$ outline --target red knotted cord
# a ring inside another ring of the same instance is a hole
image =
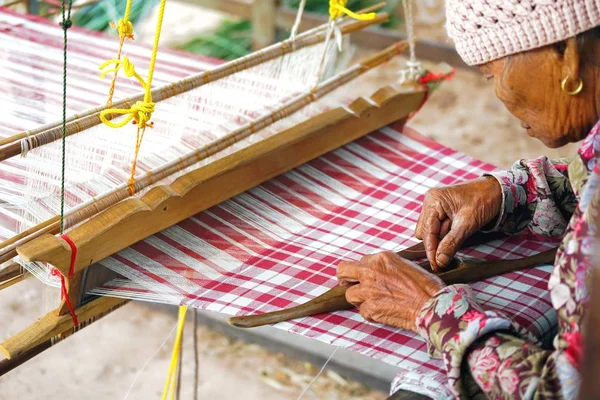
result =
[[[424,86],[425,89],[427,90],[421,103],[417,109],[407,118],[407,121],[414,117],[422,108],[428,100],[429,96],[429,91],[428,84],[432,84],[438,83],[445,80],[450,80],[455,76],[456,70],[454,67],[451,72],[447,73],[441,73],[437,74],[430,71],[426,74],[418,79],[417,82]]]
[[[66,285],[65,277],[57,270],[53,268],[51,272],[52,276],[59,276],[61,281],[61,297],[65,302],[68,308],[72,318],[75,328],[79,325],[76,313],[70,301],[67,290]],[[66,235],[59,236],[68,244],[71,250],[71,255],[70,266],[68,274],[69,279],[73,275],[76,261],[77,257],[77,247],[75,243]]]

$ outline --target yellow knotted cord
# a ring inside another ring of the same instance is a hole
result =
[[[131,9],[132,4],[132,0],[127,0],[125,12],[123,18],[119,20],[117,24],[111,21],[110,26],[117,30],[119,34],[120,39],[119,46],[116,59],[120,61],[123,47],[125,39],[134,40],[133,31],[133,24],[129,20]],[[117,72],[116,69],[109,89],[109,93],[107,103],[107,107],[111,107],[114,93],[117,76]],[[101,65],[100,69],[104,68]]]
[[[329,4],[329,8],[330,20],[335,20],[345,14],[351,18],[358,20],[371,20],[377,17],[377,14],[373,12],[364,14],[358,14],[353,12],[346,7],[349,0],[330,0]]]
[[[144,97],[143,101],[138,101],[128,109],[121,109],[107,108],[100,113],[100,118],[104,124],[112,128],[120,128],[132,121],[137,125],[137,133],[135,151],[130,176],[128,180],[128,188],[131,195],[135,194],[135,172],[137,165],[137,161],[146,128],[154,126],[150,120],[155,109],[155,105],[152,100],[151,90],[157,55],[159,41],[162,29],[166,0],[161,0],[148,74],[147,82],[135,71],[135,67],[126,56],[121,60],[120,56],[123,42],[126,37],[132,37],[133,31],[133,27],[131,23],[128,19],[132,0],[128,0],[125,15],[119,22],[117,27],[121,40],[117,59],[109,60],[100,66],[101,71],[110,65],[114,65],[114,69],[102,71],[101,78],[105,77],[109,73],[114,72],[113,83],[116,79],[117,74],[120,69],[124,70],[126,76],[136,78],[144,90]],[[119,122],[112,122],[111,120],[113,115],[126,115],[126,118]],[[113,84],[108,104],[109,108],[112,100]]]
[[[177,377],[177,368],[180,356],[181,342],[185,323],[185,319],[187,310],[187,306],[180,306],[179,311],[177,333],[173,349],[172,356],[168,373],[165,383],[161,400],[166,400],[170,388],[170,399],[173,400],[176,392],[175,389]]]

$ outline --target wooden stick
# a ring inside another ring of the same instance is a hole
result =
[[[0,284],[7,281],[15,278],[23,274],[23,269],[20,264],[14,262],[3,268],[0,271]]]
[[[141,197],[125,200],[69,231],[69,237],[78,247],[78,255],[74,270],[78,271],[132,244],[278,175],[390,123],[406,117],[420,105],[424,97],[425,91],[399,92],[385,87],[369,99],[359,99],[348,107],[333,109],[294,127],[184,175],[171,184],[155,187]],[[62,271],[68,271],[70,264],[70,250],[60,238],[50,235],[45,235],[19,248],[19,253],[23,259],[31,261],[45,261]]]
[[[3,290],[16,284],[26,279],[29,275],[28,273],[24,273],[8,280],[4,281],[0,283],[0,290]]]
[[[29,349],[17,356],[10,359],[5,359],[0,362],[0,377],[11,371],[21,365],[38,355],[44,351],[52,347],[52,340],[48,340],[44,342],[33,347]]]
[[[136,182],[135,188],[137,192],[166,177],[193,165],[202,160],[268,126],[288,116],[325,95],[338,87],[388,60],[405,49],[406,44],[398,44],[387,49],[350,68],[344,72],[320,84],[310,92],[294,98],[277,109],[271,114],[261,117],[202,148],[195,150],[187,155],[164,165],[139,177]],[[84,220],[100,213],[120,201],[130,197],[127,183],[119,186],[112,191],[95,198],[93,203],[84,203],[72,209],[65,214],[66,226],[72,226]],[[44,258],[53,254],[64,253],[56,246],[57,242],[63,251],[69,248],[62,240],[43,235],[40,230],[20,240],[21,244],[19,254],[27,260]],[[98,260],[94,254],[86,261],[82,251],[74,271],[79,270],[90,264],[91,260]],[[154,194],[162,200],[173,197],[173,190],[168,188],[166,192]],[[62,261],[57,264],[52,263],[58,270],[66,276],[67,270],[62,265]],[[18,246],[13,243],[3,249],[3,253],[13,250]],[[138,212],[147,207],[142,203],[138,202],[135,207]],[[412,93],[419,93],[418,97],[424,94],[423,89],[413,89]],[[31,240],[41,237],[37,244],[29,245]],[[82,242],[77,242],[74,236],[69,233],[71,239],[76,241],[79,249]],[[382,103],[367,104],[367,106],[373,108]],[[97,232],[105,232],[106,228],[99,226]],[[135,227],[132,232],[139,232],[142,227]],[[188,181],[187,187],[193,187],[194,182]],[[383,91],[380,95],[384,97],[389,92]],[[362,107],[360,100],[355,106]],[[204,193],[201,198],[210,198]],[[236,165],[241,161],[237,160]]]
[[[256,327],[323,313],[352,309],[353,305],[347,302],[345,295],[347,287],[335,286],[324,294],[304,304],[284,310],[255,315],[241,316],[229,318],[228,322],[235,327],[244,328]],[[514,260],[487,261],[483,260],[472,260],[466,261],[456,258],[455,269],[437,274],[447,285],[462,283],[469,283],[525,268],[552,262],[556,255],[556,248],[536,255]],[[398,252],[400,257],[413,259],[426,256],[421,243],[408,249]]]
[[[152,90],[152,98],[155,103],[162,101],[189,91],[265,62],[295,51],[321,42],[326,39],[326,24],[298,36],[294,41],[289,39],[239,59],[229,62],[217,67]],[[21,153],[22,149],[21,140],[27,140],[27,146],[29,150],[55,141],[61,138],[63,133],[62,121],[57,121],[26,132],[22,132],[0,141],[0,162]],[[66,136],[70,136],[91,128],[102,123],[100,116],[100,112],[106,109],[107,105],[100,105],[81,113],[75,114],[67,118]],[[341,30],[344,35],[363,29],[368,26],[387,21],[388,17],[387,13],[383,13],[376,18],[368,21],[358,21],[342,26]],[[113,102],[112,108],[129,108],[138,101],[144,100],[144,93]]]
[[[28,272],[22,268],[20,264],[13,262],[1,270],[0,271],[0,290],[5,289],[23,280],[29,276]]]
[[[92,301],[76,309],[76,313],[79,321],[83,321],[75,329],[71,315],[57,315],[54,311],[47,314],[31,325],[0,344],[0,353],[4,355],[7,359],[13,359],[20,356],[24,357],[23,363],[32,357],[26,357],[32,354],[27,352],[39,346],[42,352],[48,341],[53,341],[58,335],[62,338],[67,337],[69,332],[80,329],[86,326],[129,302],[129,300],[107,297],[102,297]]]

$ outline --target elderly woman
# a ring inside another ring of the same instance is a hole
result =
[[[416,237],[423,240],[433,270],[443,269],[466,238],[478,231],[499,231],[512,235],[527,231],[543,236],[563,238],[549,283],[552,303],[558,314],[559,330],[552,350],[541,349],[513,320],[499,312],[483,310],[465,284],[448,286],[413,263],[390,253],[368,256],[358,262],[344,262],[339,265],[338,278],[342,284],[354,285],[347,290],[347,300],[356,305],[365,319],[388,324],[417,332],[427,340],[431,353],[443,358],[451,388],[460,398],[574,398],[578,391],[582,352],[581,333],[588,296],[586,281],[590,267],[591,245],[597,226],[591,221],[598,216],[597,202],[590,206],[592,196],[600,182],[600,67],[600,0],[447,0],[448,33],[465,63],[478,66],[487,79],[493,82],[497,96],[521,123],[527,134],[552,148],[582,140],[578,154],[571,160],[550,160],[545,157],[517,161],[510,170],[487,175],[469,182],[430,190],[426,195],[416,229]]]

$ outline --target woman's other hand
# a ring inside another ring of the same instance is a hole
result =
[[[446,187],[432,189],[427,192],[423,204],[422,211],[417,223],[415,236],[424,242],[428,259],[434,271],[446,267],[464,241],[491,221],[500,213],[502,205],[502,193],[500,185],[494,177],[483,177],[468,182]]]
[[[352,304],[359,308],[361,314],[366,320],[385,324],[416,332],[415,320],[417,315],[428,300],[446,285],[436,276],[426,271],[418,265],[402,258],[392,252],[383,252],[373,255],[364,256],[359,262],[341,262],[338,266],[337,275],[340,285],[349,287],[346,293],[346,299]]]

